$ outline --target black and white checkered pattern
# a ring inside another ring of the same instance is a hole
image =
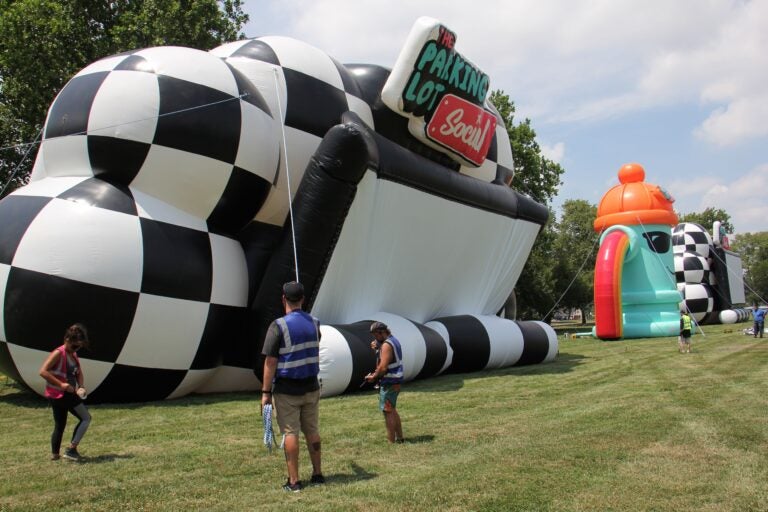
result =
[[[342,112],[352,111],[358,114],[364,122],[374,129],[378,129],[372,109],[386,107],[376,101],[389,72],[379,66],[363,65],[344,66],[317,48],[294,39],[272,36],[226,44],[210,52],[224,59],[254,82],[273,91],[276,77],[280,93],[279,104],[277,96],[267,91],[264,96],[273,112],[283,112],[292,178],[304,169],[309,158],[328,129],[339,123]],[[488,182],[504,175],[510,181],[514,173],[514,164],[507,131],[493,104],[486,102],[485,108],[497,114],[498,121],[495,135],[485,162],[480,167],[460,166],[460,172]],[[272,223],[284,217],[283,209],[267,207],[256,220]],[[399,117],[397,124],[398,136],[409,138],[408,147],[420,144],[408,131],[407,119]],[[285,193],[285,186],[278,182],[277,187]],[[388,126],[382,126],[384,136]],[[292,183],[293,189],[299,185]]]
[[[142,50],[101,60],[83,69],[64,87],[51,106],[45,127],[41,153],[33,178],[64,176],[97,176],[148,194],[197,218],[205,219],[212,232],[235,233],[251,220],[266,199],[276,175],[279,156],[279,142],[275,120],[260,93],[243,75],[221,60],[205,52],[185,48],[162,47]]]
[[[291,38],[273,36],[229,43],[210,51],[239,71],[261,91],[274,117],[283,120],[287,158],[281,151],[280,168],[273,182],[275,189],[257,215],[256,220],[268,224],[282,226],[288,213],[287,194],[288,171],[290,171],[291,195],[295,194],[309,160],[317,148],[322,138],[331,127],[341,122],[341,115],[349,110],[357,113],[364,122],[374,127],[370,106],[364,101],[357,82],[349,71],[326,53],[310,45]],[[282,137],[279,126],[277,134]]]
[[[702,257],[707,258],[711,257],[711,249],[713,245],[712,239],[710,235],[704,228],[697,224],[691,223],[681,223],[674,228],[672,234],[673,254],[680,254],[686,252],[693,253]]]
[[[719,321],[719,315],[714,309],[716,286],[715,272],[711,266],[713,261],[711,257],[714,253],[714,248],[711,236],[701,225],[693,223],[680,223],[673,229],[672,238],[676,278],[678,289],[683,295],[682,309],[687,308],[697,322],[702,323]]]
[[[70,177],[36,181],[0,202],[0,215],[17,221],[13,237],[5,231],[0,266],[4,292],[2,341],[11,358],[3,362],[25,383],[40,393],[43,385],[34,365],[25,361],[40,361],[60,342],[64,329],[76,319],[88,325],[94,345],[81,353],[91,399],[113,401],[141,401],[184,395],[212,377],[221,363],[219,317],[234,309],[244,316],[247,298],[247,270],[242,250],[237,240],[207,231],[206,223],[138,191],[96,178]]]
[[[682,310],[688,310],[696,322],[700,323],[704,323],[708,320],[708,316],[713,312],[714,306],[714,300],[710,286],[706,284],[678,283],[677,286],[678,290],[683,296],[683,303],[680,305]]]
[[[744,322],[752,319],[752,311],[744,308],[737,308],[735,309],[727,309],[719,312],[718,316],[720,323],[725,324],[731,324]]]
[[[677,283],[711,284],[711,273],[708,259],[691,252],[674,253],[674,262]]]
[[[372,319],[348,325],[322,326],[322,337],[320,347],[320,374],[323,396],[329,396],[359,389],[365,375],[375,368],[375,355],[370,349],[371,336],[369,330],[372,321],[384,321],[401,344],[403,353],[404,377],[406,381],[431,377],[447,372],[459,373],[554,361],[558,351],[557,335],[550,326],[541,322],[516,322],[494,316],[466,315],[436,319],[425,324],[420,324],[394,314],[380,312],[372,315]]]

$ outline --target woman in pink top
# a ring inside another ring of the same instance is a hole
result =
[[[91,416],[83,401],[86,395],[83,385],[83,375],[79,359],[76,352],[89,343],[86,327],[79,323],[71,326],[66,330],[63,344],[52,351],[43,364],[39,372],[41,377],[46,380],[45,396],[49,399],[53,412],[54,422],[54,428],[51,438],[52,460],[58,460],[62,440],[68,417],[68,413],[72,413],[79,421],[75,428],[70,446],[65,452],[64,457],[71,460],[81,460],[77,447],[88,428],[91,420]]]

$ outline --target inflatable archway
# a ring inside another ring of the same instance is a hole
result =
[[[598,215],[593,228],[601,234],[594,279],[595,327],[594,334],[599,338],[608,340],[628,338],[672,336],[679,332],[679,305],[681,298],[676,286],[671,238],[671,227],[677,224],[678,219],[672,207],[673,198],[660,187],[645,182],[645,171],[640,164],[626,164],[619,171],[619,184],[608,191],[603,197],[598,207]]]
[[[548,210],[509,188],[514,169],[508,135],[495,109],[486,100],[489,77],[455,50],[456,35],[434,19],[418,20],[392,71],[376,65],[345,66],[314,47],[286,37],[267,37],[228,44],[209,52],[177,47],[148,48],[103,59],[83,69],[64,87],[51,106],[30,183],[0,202],[0,370],[39,393],[44,389],[36,370],[70,323],[78,321],[88,325],[94,345],[81,356],[93,401],[142,401],[177,397],[192,392],[256,389],[260,384],[253,372],[268,323],[280,314],[280,285],[298,275],[308,293],[307,308],[324,322],[320,364],[324,396],[354,389],[373,365],[365,325],[374,319],[387,322],[403,344],[407,379],[553,360],[558,344],[552,328],[540,322],[515,322],[494,316],[510,295]]]

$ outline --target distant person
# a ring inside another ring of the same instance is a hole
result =
[[[377,365],[374,371],[365,376],[365,380],[372,383],[379,380],[379,407],[384,415],[388,442],[393,443],[404,443],[400,416],[396,408],[403,378],[402,348],[399,341],[391,333],[387,326],[381,322],[374,322],[369,329],[374,336],[370,346],[377,353]]]
[[[60,460],[60,450],[63,436],[67,423],[68,413],[73,414],[79,421],[74,430],[71,442],[64,454],[64,458],[76,461],[82,460],[78,447],[91,422],[91,416],[83,401],[87,393],[83,385],[83,373],[77,353],[78,349],[89,346],[87,330],[82,324],[77,323],[67,329],[64,336],[63,344],[51,352],[40,369],[39,374],[46,382],[45,395],[48,399],[53,411],[54,429],[51,438],[51,460]]]
[[[273,402],[280,431],[284,436],[284,447],[288,474],[288,478],[282,489],[297,493],[304,487],[299,478],[299,431],[303,432],[313,469],[310,484],[326,483],[321,471],[321,440],[319,432],[319,406],[320,390],[318,378],[319,370],[320,321],[301,310],[304,299],[304,286],[297,282],[284,283],[282,298],[285,316],[277,319],[268,328],[262,352],[266,356],[262,382],[262,407]]]
[[[691,353],[692,318],[685,311],[681,312],[680,326],[679,349],[681,353]]]
[[[764,325],[766,313],[767,309],[761,309],[755,305],[755,309],[753,313],[753,318],[754,322],[753,329],[754,337],[757,338],[759,332],[759,337],[763,339]]]

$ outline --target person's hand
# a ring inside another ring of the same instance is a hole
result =
[[[262,394],[260,408],[262,414],[263,416],[263,409],[265,405],[273,403],[272,402],[272,397],[271,393],[263,393],[262,391]]]
[[[372,340],[370,343],[370,348],[375,351],[378,350],[378,345],[376,340]]]
[[[74,393],[75,392],[75,388],[71,385],[68,383],[66,383],[63,387],[64,392],[70,393]]]
[[[375,379],[375,375],[374,373],[370,373],[365,376],[365,380],[369,382],[373,382]]]
[[[76,393],[81,399],[85,399],[87,396],[87,392],[85,388],[81,386],[77,388]]]

